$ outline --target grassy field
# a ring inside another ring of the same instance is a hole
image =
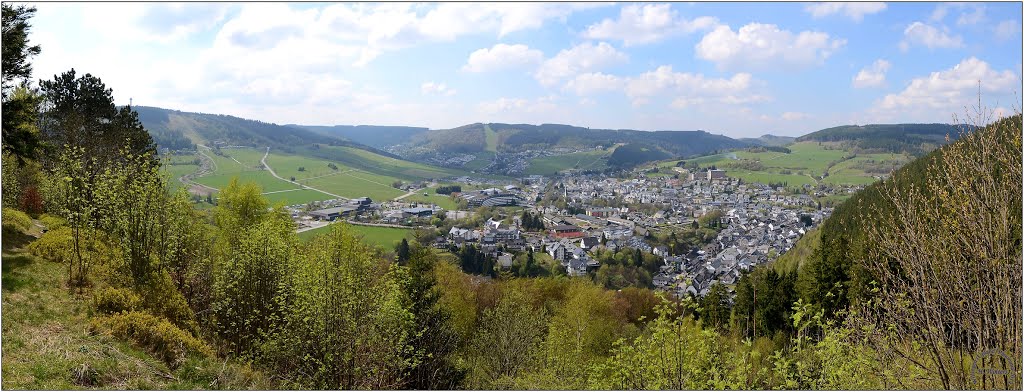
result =
[[[333,197],[318,191],[306,189],[300,189],[298,190],[270,193],[264,193],[263,197],[267,199],[271,205],[275,205],[280,202],[286,205],[305,204],[314,201],[319,201],[332,199]]]
[[[483,152],[479,152],[474,155],[477,157],[473,160],[466,163],[463,167],[468,170],[479,170],[485,167],[493,160],[495,153],[494,152]]]
[[[217,174],[194,178],[194,182],[218,189],[223,189],[227,187],[233,177],[238,177],[240,182],[254,182],[260,186],[263,192],[269,192],[280,191],[299,188],[295,185],[278,179],[274,177],[267,171],[248,171],[244,172],[239,172],[223,174]]]
[[[303,155],[329,160],[348,167],[383,176],[387,176],[405,180],[416,180],[430,178],[436,178],[465,175],[465,171],[436,167],[402,160],[376,154],[368,151],[346,146],[321,146],[317,149],[305,148]]]
[[[566,169],[586,169],[601,170],[607,168],[607,162],[604,158],[610,155],[611,151],[596,150],[592,151],[551,156],[535,158],[531,160],[530,164],[524,172],[525,175],[551,175]]]
[[[696,163],[703,169],[713,166],[726,170],[727,176],[739,178],[745,181],[765,183],[784,183],[790,186],[815,185],[819,183],[819,178],[828,170],[829,175],[823,182],[836,185],[858,185],[869,184],[875,181],[872,175],[858,168],[868,164],[878,164],[889,167],[898,167],[910,159],[903,154],[863,154],[849,159],[851,152],[815,142],[802,142],[787,146],[792,152],[788,154],[779,152],[750,152],[742,150],[684,160],[687,164]],[[671,169],[679,160],[661,162],[656,165],[661,169]],[[741,165],[758,162],[765,167],[760,170],[752,170]]]
[[[387,227],[350,225],[346,224],[351,229],[363,236],[363,240],[368,243],[388,250],[392,250],[395,244],[411,235],[412,230]],[[307,241],[317,236],[325,234],[334,228],[334,224],[303,232],[297,234],[300,240]]]
[[[485,150],[491,152],[497,152],[498,140],[498,134],[488,125],[484,125],[485,138],[486,146]]]
[[[437,187],[429,187],[401,200],[405,202],[413,202],[420,203],[435,204],[446,210],[453,210],[457,209],[457,203],[448,195],[437,194],[436,191]],[[462,184],[462,189],[466,191],[477,188]],[[427,193],[427,197],[423,195]]]
[[[394,179],[361,172],[349,172],[340,174],[308,180],[299,181],[300,183],[349,198],[353,198],[366,196],[376,201],[389,200],[406,193],[389,185]]]

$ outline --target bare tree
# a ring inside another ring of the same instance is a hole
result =
[[[978,104],[962,123],[976,126],[962,128],[960,140],[943,148],[929,169],[924,185],[907,187],[888,182],[880,188],[891,210],[879,208],[868,212],[868,238],[874,246],[863,261],[878,283],[875,297],[861,312],[878,328],[873,340],[880,352],[904,358],[919,366],[937,386],[949,389],[1021,389],[1022,287],[1022,144],[1021,117],[1019,109],[1015,116],[992,121],[992,114]]]

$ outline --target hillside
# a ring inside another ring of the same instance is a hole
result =
[[[800,252],[780,258],[774,267],[781,273],[797,272],[804,283],[804,297],[826,296],[826,292],[832,291],[824,305],[827,310],[834,310],[866,300],[868,293],[868,282],[876,278],[864,261],[878,258],[878,249],[891,245],[879,237],[879,233],[888,233],[895,238],[905,238],[894,230],[909,219],[934,219],[938,221],[916,224],[908,227],[921,236],[951,235],[956,241],[943,240],[943,247],[975,246],[991,241],[992,237],[983,233],[997,228],[982,217],[1004,207],[1011,209],[1007,217],[1017,222],[1009,224],[1008,241],[1016,244],[1018,265],[1020,254],[1020,186],[1015,182],[998,180],[1003,176],[1014,176],[1013,171],[1006,171],[1007,162],[1015,166],[1019,176],[1021,155],[1020,114],[973,132],[969,136],[916,159],[894,172],[891,178],[868,186],[837,207],[832,215],[819,229],[817,235],[805,235],[795,246]],[[935,191],[951,192],[965,186],[971,197],[951,198]],[[954,248],[941,251],[949,257],[970,257],[965,249]],[[905,195],[906,199],[898,207],[890,195]],[[938,219],[945,222],[962,221],[971,223],[950,226],[939,224]],[[999,194],[999,200],[986,201],[988,192]],[[924,254],[931,251],[922,246],[911,252]],[[961,169],[968,161],[977,164],[968,169]],[[907,244],[912,238],[907,236],[901,243]],[[955,154],[955,160],[948,159],[948,154]]]
[[[862,126],[852,125],[844,125],[821,130],[799,137],[795,141],[835,142],[867,152],[883,152],[906,153],[918,155],[928,152],[946,143],[946,136],[955,141],[959,136],[959,130],[957,126],[946,124],[871,124]]]
[[[295,127],[315,132],[320,134],[342,138],[379,149],[408,142],[412,138],[429,130],[428,128],[418,127],[396,126],[356,125],[313,126],[305,125],[287,125],[291,127]]]
[[[476,157],[463,167],[477,169],[482,168],[493,159],[494,154],[519,154],[530,151],[569,151],[555,153],[562,155],[607,148],[617,144],[642,146],[634,151],[628,147],[619,154],[628,154],[628,159],[609,159],[611,166],[623,165],[628,166],[674,156],[686,157],[735,148],[747,147],[753,144],[720,135],[716,135],[701,131],[651,131],[595,129],[559,124],[543,124],[539,125],[494,123],[476,123],[450,129],[430,130],[413,137],[405,144],[390,149],[407,158],[417,160],[429,160],[440,154],[468,154]],[[539,169],[527,169],[533,173]]]
[[[795,137],[781,136],[777,136],[769,134],[765,134],[757,138],[741,138],[737,140],[748,143],[752,145],[765,146],[777,146],[779,147],[788,145],[794,142],[796,139]]]

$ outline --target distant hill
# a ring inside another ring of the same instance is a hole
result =
[[[559,124],[543,124],[539,125],[495,123],[475,123],[451,129],[430,130],[413,137],[403,150],[402,154],[410,158],[418,158],[435,153],[480,153],[494,147],[499,153],[509,153],[530,150],[544,150],[557,148],[582,149],[611,146],[617,144],[635,144],[639,147],[635,149],[628,148],[619,154],[620,159],[611,156],[610,161],[628,165],[676,156],[688,156],[701,155],[721,150],[746,147],[752,144],[720,135],[716,135],[703,131],[651,131],[596,129]]]
[[[190,144],[184,140],[197,144],[214,144],[218,142],[228,145],[237,145],[259,147],[269,146],[276,150],[293,153],[297,151],[299,147],[320,144],[355,147],[390,157],[395,158],[393,154],[353,141],[334,136],[323,134],[299,127],[280,125],[226,115],[188,112],[153,107],[139,106],[134,108],[139,114],[139,119],[154,138],[159,147],[178,149]]]
[[[892,152],[897,153],[904,152],[916,155],[920,155],[947,143],[946,138],[948,134],[950,140],[956,140],[959,136],[960,130],[957,126],[946,124],[872,124],[863,126],[851,125],[845,125],[825,129],[799,137],[796,141],[836,142],[869,152]]]
[[[796,139],[795,137],[781,136],[777,136],[769,134],[765,134],[757,138],[742,138],[736,140],[759,146],[773,146],[778,147],[785,146],[794,142]]]
[[[325,135],[339,137],[376,148],[383,149],[395,145],[406,143],[411,139],[418,135],[428,131],[430,128],[419,127],[397,126],[351,125],[320,126],[298,125],[287,125],[289,126],[304,129]]]

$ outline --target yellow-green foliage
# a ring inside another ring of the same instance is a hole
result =
[[[27,246],[27,250],[34,255],[50,261],[62,263],[69,262],[74,255],[74,238],[70,227],[65,226],[54,230],[49,230],[38,239]],[[107,245],[93,235],[82,235],[79,246],[83,257],[92,261],[89,262],[102,262],[111,258],[111,251]],[[82,229],[86,231],[90,229]]]
[[[183,295],[177,289],[168,273],[163,271],[153,273],[149,280],[147,285],[140,288],[140,295],[142,299],[142,307],[151,313],[163,317],[179,328],[192,332],[197,334],[198,328],[194,314]]]
[[[25,232],[30,230],[32,226],[32,220],[26,213],[10,208],[2,208],[2,216],[3,226],[12,226],[19,231]]]
[[[208,357],[214,355],[214,351],[207,345],[187,332],[177,327],[168,321],[144,312],[133,311],[94,318],[89,325],[92,333],[109,334],[122,339],[129,339],[135,344],[145,349],[171,366],[176,367],[185,361],[188,356],[193,355]]]
[[[135,311],[140,307],[142,299],[136,294],[128,289],[121,289],[108,287],[95,291],[93,301],[97,311],[106,314],[110,314]]]
[[[41,223],[49,230],[53,230],[62,227],[66,226],[67,222],[62,218],[54,215],[46,214],[42,214],[39,218],[40,223]]]

